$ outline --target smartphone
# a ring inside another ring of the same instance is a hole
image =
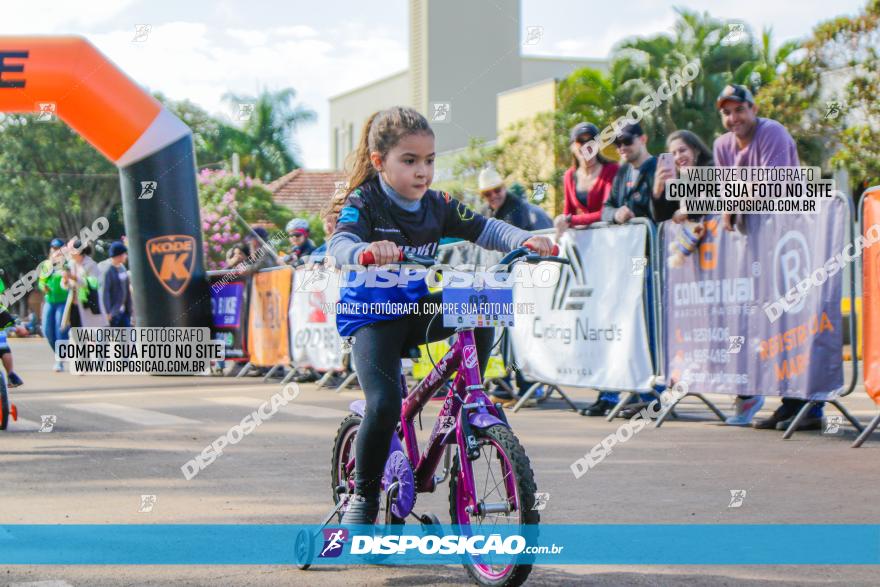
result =
[[[672,154],[670,153],[661,153],[658,157],[658,167],[667,169],[674,174],[675,172],[675,166]]]

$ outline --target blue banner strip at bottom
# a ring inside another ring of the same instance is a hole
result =
[[[351,527],[303,525],[143,525],[0,525],[0,564],[175,565],[179,564],[236,565],[347,564],[460,564],[466,552],[489,564],[502,564],[508,560],[532,564],[738,565],[773,564],[880,565],[880,525],[813,524],[783,525],[555,525],[461,529],[450,526],[426,528],[415,525],[384,527]],[[535,546],[544,547],[538,552],[524,552]]]

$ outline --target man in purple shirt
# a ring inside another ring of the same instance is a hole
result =
[[[724,127],[729,131],[716,139],[713,146],[715,166],[724,167],[759,167],[800,166],[795,142],[784,126],[774,120],[757,117],[757,108],[751,93],[746,87],[739,85],[726,85],[716,102]],[[788,423],[798,412],[806,401],[793,398],[783,398],[781,405],[770,417],[751,424],[756,428],[762,429],[787,428]],[[764,396],[738,396],[736,400],[736,414],[725,421],[728,425],[748,426],[764,404]],[[820,430],[822,425],[822,404],[816,404],[799,426],[799,430]],[[722,223],[726,230],[733,230],[734,223],[742,231],[744,227],[742,215],[737,220],[733,214],[722,214]]]

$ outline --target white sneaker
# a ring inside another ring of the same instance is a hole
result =
[[[65,370],[63,362],[59,361],[58,362],[57,361],[52,369],[56,372],[62,372]]]

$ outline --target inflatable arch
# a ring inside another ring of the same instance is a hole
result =
[[[209,326],[211,322],[209,292],[203,264],[202,240],[192,133],[187,126],[123,73],[84,38],[76,37],[36,37],[0,37],[0,112],[19,113],[53,112],[119,168],[123,207],[134,295],[134,307],[138,326]]]

